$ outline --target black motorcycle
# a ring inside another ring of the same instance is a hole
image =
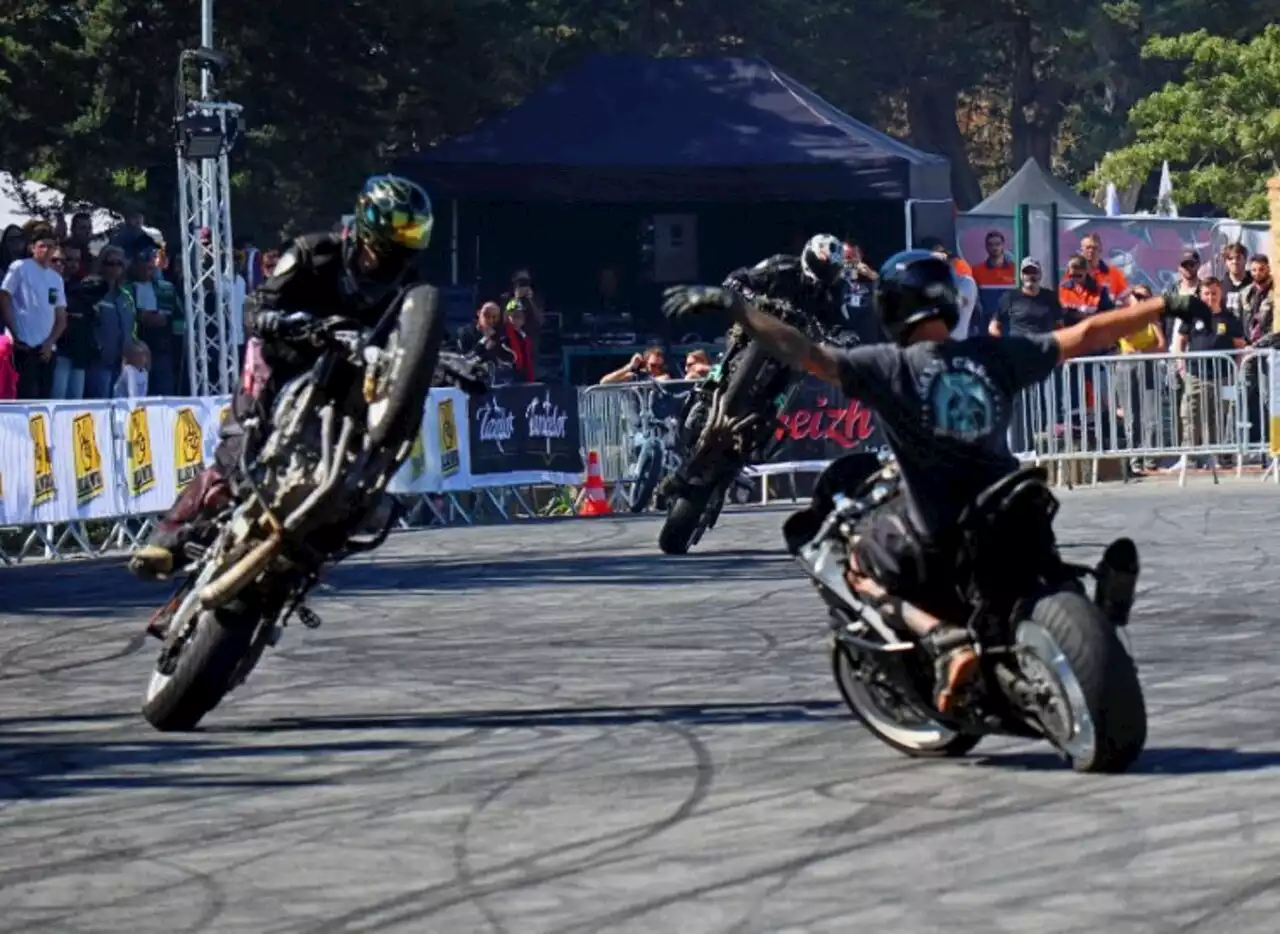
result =
[[[294,616],[313,629],[320,619],[303,603],[326,566],[381,545],[395,523],[398,512],[384,490],[409,455],[420,428],[424,407],[437,373],[445,320],[434,288],[418,287],[394,302],[374,328],[338,316],[307,322],[288,338],[323,349],[311,370],[285,384],[270,411],[243,420],[246,438],[231,505],[219,519],[217,538],[206,548],[189,547],[182,585],[151,626],[165,635],[145,696],[143,715],[159,731],[190,730],[251,672],[267,647],[276,644],[286,623]]]
[[[667,498],[667,515],[659,535],[659,546],[665,554],[684,554],[715,526],[726,499],[745,466],[765,458],[778,426],[778,414],[785,410],[803,376],[775,359],[735,324],[728,336],[729,350],[701,384],[682,422],[682,468],[664,483],[662,491]],[[810,317],[787,302],[753,295],[753,304],[821,341],[821,331]]]
[[[845,577],[851,539],[872,511],[904,494],[895,464],[872,453],[838,460],[818,482],[817,514],[826,513],[814,535],[789,536],[788,548],[811,577],[832,615],[831,658],[836,682],[848,708],[882,742],[912,757],[955,757],[969,752],[989,733],[1048,740],[1077,772],[1123,772],[1140,756],[1148,733],[1145,703],[1135,663],[1119,636],[1127,621],[1138,570],[1137,550],[1128,538],[1113,543],[1096,569],[1068,563],[1060,557],[1052,525],[1059,504],[1046,485],[1046,472],[1039,467],[1022,469],[985,490],[961,515],[954,538],[956,602],[957,624],[966,625],[980,651],[982,673],[957,713],[945,717],[932,706],[933,664],[909,632],[852,591]],[[1096,579],[1094,598],[1087,597],[1085,580]]]

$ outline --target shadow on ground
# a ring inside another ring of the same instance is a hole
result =
[[[336,776],[312,778],[289,776],[289,770],[312,760],[327,767],[335,756],[383,754],[412,750],[427,754],[441,744],[415,740],[358,737],[252,746],[228,740],[224,742],[194,733],[183,737],[144,733],[141,737],[95,739],[66,732],[91,718],[69,716],[0,721],[0,802],[45,799],[107,792],[186,788],[276,788],[315,785],[337,780]],[[96,718],[101,720],[140,721],[140,715]],[[264,759],[279,765],[262,767]]]
[[[1126,774],[1151,775],[1194,775],[1257,771],[1280,766],[1280,751],[1260,751],[1252,752],[1229,748],[1171,746],[1146,749]],[[978,766],[1012,770],[1035,771],[1057,771],[1067,767],[1060,757],[1051,753],[1019,753],[986,757],[976,760]]]
[[[667,586],[714,582],[800,580],[800,573],[780,549],[698,553],[681,556],[666,556],[656,551],[652,554],[610,555],[564,555],[455,561],[445,557],[377,566],[363,565],[337,569],[328,579],[337,591],[350,594],[398,589],[456,591],[477,588],[533,588],[559,584],[567,587],[592,583],[631,587]]]
[[[464,711],[420,714],[408,713],[320,717],[277,718],[262,724],[249,725],[225,732],[277,732],[310,731],[481,729],[624,726],[650,724],[677,724],[695,726],[736,726],[812,722],[846,718],[843,704],[837,701],[801,701],[749,704],[734,703],[608,707],[540,708],[521,710]]]

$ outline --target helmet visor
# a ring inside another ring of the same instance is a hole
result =
[[[433,223],[431,214],[413,214],[396,211],[392,216],[388,231],[390,239],[399,246],[412,250],[420,250],[426,248],[430,241]]]

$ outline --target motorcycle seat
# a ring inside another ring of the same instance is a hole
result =
[[[1011,502],[1020,498],[1028,488],[1035,486],[1044,487],[1048,479],[1048,471],[1042,466],[1031,466],[1019,470],[997,481],[979,493],[960,515],[958,523],[961,528],[971,528],[982,523],[994,513],[1003,511]]]

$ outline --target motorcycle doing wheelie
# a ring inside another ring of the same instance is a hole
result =
[[[728,336],[729,350],[698,389],[682,423],[682,468],[665,482],[662,490],[668,501],[666,518],[659,535],[659,547],[666,554],[684,554],[715,526],[726,499],[745,466],[759,460],[777,431],[777,415],[783,411],[799,385],[803,376],[769,354],[736,324]],[[817,323],[789,302],[753,295],[753,304],[820,341],[821,336]]]
[[[420,428],[424,407],[437,372],[444,321],[435,290],[423,285],[400,296],[372,328],[342,317],[314,319],[289,337],[323,349],[312,367],[283,386],[270,410],[243,419],[246,436],[232,502],[218,519],[216,538],[204,549],[188,545],[186,579],[157,618],[165,634],[146,692],[142,714],[161,731],[190,730],[253,670],[267,646],[275,645],[286,623],[295,615],[310,629],[319,625],[319,617],[303,604],[325,566],[381,545],[397,517],[384,490],[409,455]]]
[[[1067,563],[1059,555],[1052,524],[1059,504],[1047,486],[1044,468],[1024,468],[988,488],[963,512],[955,531],[955,605],[980,652],[980,676],[959,711],[944,717],[931,704],[933,665],[907,629],[851,590],[845,576],[852,537],[870,512],[904,494],[896,465],[888,456],[865,454],[835,462],[818,484],[817,511],[826,513],[814,537],[788,546],[831,610],[833,674],[847,707],[879,740],[912,757],[963,756],[989,734],[1045,739],[1079,772],[1123,772],[1139,757],[1148,732],[1145,703],[1135,663],[1119,636],[1127,622],[1138,572],[1137,548],[1126,538],[1112,543],[1096,569]],[[1094,598],[1086,596],[1085,580],[1095,579]]]

